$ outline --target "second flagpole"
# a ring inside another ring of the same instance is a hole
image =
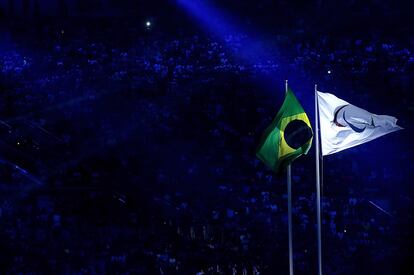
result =
[[[293,256],[292,235],[292,204],[291,183],[291,165],[290,163],[287,167],[287,179],[288,199],[288,228],[289,248],[289,275],[293,275]],[[286,80],[285,83],[285,92],[287,95],[288,89],[288,80]]]
[[[321,202],[320,179],[320,168],[319,163],[320,165],[319,138],[319,121],[318,102],[317,85],[315,85],[315,128],[315,139],[316,143],[315,147],[316,169],[316,197],[317,219],[317,231],[318,265],[318,275],[322,275],[322,255],[321,232]]]

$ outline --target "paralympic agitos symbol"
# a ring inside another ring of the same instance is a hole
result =
[[[349,126],[352,130],[358,133],[362,133],[366,128],[375,128],[376,126],[374,122],[374,118],[372,114],[362,109],[352,105],[348,104],[349,105],[344,105],[337,108],[334,113],[334,118],[333,122],[336,126],[341,127],[345,127]]]

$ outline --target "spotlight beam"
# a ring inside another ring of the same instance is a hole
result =
[[[203,0],[175,0],[178,5],[185,10],[187,14],[200,23],[208,32],[217,37],[227,46],[231,49],[228,38],[232,35],[243,37],[242,42],[239,47],[235,57],[249,65],[268,64],[275,64],[275,73],[270,75],[266,73],[263,78],[264,83],[273,90],[279,90],[278,97],[282,98],[284,94],[283,85],[281,85],[287,78],[299,90],[307,91],[312,85],[309,81],[301,77],[291,69],[290,63],[286,56],[278,56],[274,52],[274,46],[265,39],[263,34],[259,31],[249,32],[242,28],[235,17],[217,8]],[[305,106],[309,102],[305,102]]]

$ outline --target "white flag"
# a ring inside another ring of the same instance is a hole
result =
[[[396,124],[397,120],[395,117],[383,115],[376,115],[350,104],[344,100],[340,99],[333,95],[328,93],[317,92],[318,98],[322,155],[329,155],[367,142],[389,133],[402,129],[401,127]]]

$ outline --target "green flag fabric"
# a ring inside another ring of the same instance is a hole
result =
[[[292,91],[289,88],[282,106],[271,124],[266,130],[260,142],[256,155],[261,160],[270,168],[276,172],[284,168],[294,160],[303,154],[307,154],[311,146],[313,137],[313,133],[310,122],[305,112]]]

